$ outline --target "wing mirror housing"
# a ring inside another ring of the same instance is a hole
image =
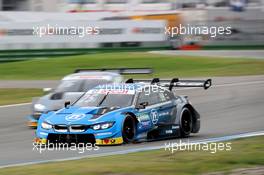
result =
[[[68,108],[70,105],[70,101],[66,101],[64,105],[65,108]]]
[[[136,106],[136,109],[145,109],[146,107],[147,105],[148,107],[148,102],[143,102],[139,104]]]

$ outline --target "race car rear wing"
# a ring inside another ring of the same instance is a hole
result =
[[[134,74],[151,74],[153,73],[153,69],[151,68],[104,68],[100,69],[77,69],[73,72],[75,73],[86,72],[100,72],[104,71],[107,72],[111,72],[118,73],[123,75]]]
[[[154,84],[159,85],[157,86],[168,87],[170,91],[171,90],[175,87],[203,87],[205,90],[212,86],[212,81],[211,79],[203,80],[181,80],[177,78],[173,78],[172,80],[160,80],[159,78],[155,78],[151,80],[146,80],[140,79],[142,80],[136,79],[138,80],[130,79],[129,79],[125,82],[128,83],[134,83],[138,82]]]
[[[175,78],[170,81],[169,85],[167,85],[169,88],[169,90],[172,90],[173,87],[203,87],[205,90],[211,87],[212,83],[212,80],[211,79],[203,80],[180,80],[177,78]]]

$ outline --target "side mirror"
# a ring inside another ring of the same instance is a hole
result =
[[[136,106],[136,109],[145,109],[146,107],[147,105],[148,107],[148,102],[143,102],[139,104]]]
[[[67,109],[70,104],[70,101],[66,101],[64,105],[65,109],[66,107]]]
[[[49,93],[54,89],[50,88],[43,88],[44,95],[45,94]]]

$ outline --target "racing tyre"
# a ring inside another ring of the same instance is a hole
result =
[[[181,137],[188,137],[190,134],[192,130],[192,115],[191,111],[187,108],[186,107],[184,108],[183,109],[181,113],[180,126],[180,133]]]
[[[124,143],[130,143],[134,141],[134,139],[136,131],[135,124],[136,124],[135,120],[132,116],[128,115],[125,119],[123,125],[122,131],[122,135]]]

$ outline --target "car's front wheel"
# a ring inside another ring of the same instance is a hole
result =
[[[122,135],[124,143],[130,143],[134,141],[136,130],[135,126],[136,124],[135,120],[132,116],[128,115],[127,115],[124,121],[122,131]]]

